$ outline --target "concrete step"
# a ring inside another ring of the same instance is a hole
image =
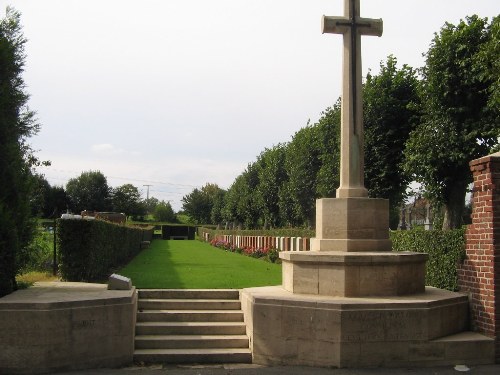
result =
[[[145,310],[137,312],[137,322],[217,322],[243,322],[243,312],[236,310]]]
[[[136,335],[189,335],[193,334],[204,335],[242,335],[246,334],[246,325],[242,322],[138,322],[136,326]]]
[[[134,353],[134,362],[155,363],[238,363],[251,363],[252,359],[251,351],[247,348],[235,349],[225,349],[222,348],[218,349],[137,349]]]
[[[432,350],[437,352],[442,353],[442,357],[434,355],[437,364],[458,363],[458,361],[465,361],[469,364],[474,365],[494,363],[495,349],[495,340],[478,333],[469,331],[466,331],[429,341],[423,344],[432,348]],[[423,358],[414,358],[416,364],[421,364],[417,362]],[[416,347],[416,351],[421,348]]]
[[[202,299],[139,299],[138,304],[138,309],[141,310],[241,310],[241,304],[239,300]]]
[[[139,289],[139,299],[211,299],[234,300],[239,300],[239,290],[227,289],[192,289],[188,290],[168,289]]]
[[[134,361],[148,363],[251,363],[252,357],[240,302],[238,290],[139,290],[139,297],[136,330]]]
[[[135,349],[196,349],[233,348],[244,348],[248,349],[249,345],[249,341],[248,336],[244,335],[141,335],[135,337]]]

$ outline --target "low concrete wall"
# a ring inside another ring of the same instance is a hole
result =
[[[0,373],[47,373],[51,372],[104,367],[116,367],[132,363],[133,359],[135,327],[137,304],[137,294],[135,289],[123,291],[107,291],[107,285],[101,284],[67,283],[40,283],[34,287],[16,292],[0,299]]]

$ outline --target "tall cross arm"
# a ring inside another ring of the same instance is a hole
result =
[[[382,19],[378,19],[358,18],[354,21],[350,19],[345,17],[341,17],[327,16],[323,15],[322,20],[322,33],[345,34],[349,29],[354,28],[362,35],[368,35],[381,37],[383,32],[383,23]]]

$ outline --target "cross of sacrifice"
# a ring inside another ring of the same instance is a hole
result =
[[[364,186],[364,141],[363,132],[362,89],[361,40],[361,35],[381,36],[383,31],[383,23],[381,19],[369,19],[360,17],[360,0],[344,0],[344,17],[338,17],[322,16],[322,33],[343,34],[344,45],[343,64],[343,81],[341,115],[341,153],[340,186],[337,190],[336,198],[367,197],[367,190]]]

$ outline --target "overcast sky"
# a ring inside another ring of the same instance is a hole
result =
[[[287,141],[310,120],[315,123],[323,110],[334,103],[341,91],[342,36],[321,33],[320,27],[322,14],[334,16],[343,14],[343,0],[0,0],[2,18],[6,6],[11,5],[22,13],[27,57],[24,77],[30,97],[30,108],[36,111],[42,129],[31,141],[41,160],[51,160],[52,166],[41,170],[52,185],[60,185],[88,170],[101,170],[112,187],[132,182],[146,195],[146,184],[150,184],[150,196],[170,201],[176,210],[181,209],[181,197],[210,181],[227,189],[237,176],[267,147]],[[363,71],[377,72],[381,60],[394,53],[400,63],[420,68],[433,36],[446,21],[456,23],[467,15],[477,14],[490,19],[500,13],[499,0],[361,0],[361,16],[384,19],[383,37],[363,37]]]

